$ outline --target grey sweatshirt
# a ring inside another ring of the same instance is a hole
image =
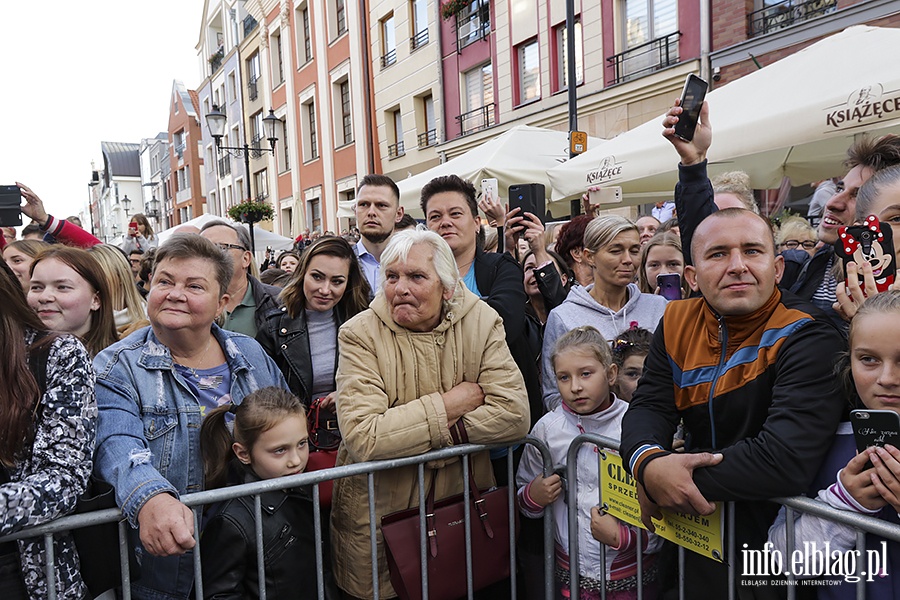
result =
[[[558,338],[568,331],[577,327],[587,325],[595,327],[610,342],[634,323],[638,326],[653,332],[663,315],[667,301],[661,296],[641,293],[636,284],[632,283],[628,285],[628,299],[624,307],[616,312],[598,303],[590,294],[593,284],[586,287],[574,286],[562,304],[550,312],[545,328],[542,349],[542,383],[544,405],[549,412],[559,405],[561,401],[551,361],[551,355]]]

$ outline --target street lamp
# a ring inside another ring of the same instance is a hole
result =
[[[274,155],[277,140],[276,127],[280,122],[271,108],[268,116],[262,119],[265,135],[269,142],[269,148],[252,148],[246,141],[246,136],[242,146],[234,147],[221,146],[222,137],[226,134],[227,118],[217,105],[212,105],[212,111],[207,114],[206,118],[209,130],[215,141],[218,154],[224,152],[237,158],[243,158],[247,180],[247,201],[252,200],[250,181],[251,176],[250,167],[250,156],[252,152],[254,158],[260,157],[263,152],[270,152]],[[253,215],[248,215],[251,243],[251,252],[255,252],[255,238],[253,228],[254,224]]]

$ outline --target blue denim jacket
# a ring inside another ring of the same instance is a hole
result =
[[[169,349],[158,340],[151,328],[147,326],[99,353],[93,363],[97,374],[96,391],[99,414],[95,469],[100,477],[115,486],[117,502],[133,527],[137,527],[137,515],[148,499],[160,493],[183,494],[202,490],[204,479],[199,436],[201,417],[199,401],[175,368]],[[231,373],[231,397],[238,404],[249,393],[266,386],[287,387],[281,372],[256,341],[246,336],[224,330],[213,324],[212,331],[224,351]],[[133,535],[142,575],[136,585],[148,592],[163,592],[137,595],[141,597],[169,598],[188,597],[193,581],[192,557],[190,552],[178,557],[156,558],[143,551],[137,535]]]

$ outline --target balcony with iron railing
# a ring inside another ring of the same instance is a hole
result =
[[[834,12],[837,8],[837,0],[786,0],[776,4],[771,4],[748,14],[748,37],[754,37],[763,35],[786,28],[810,19]]]
[[[220,157],[218,161],[218,166],[219,176],[223,176],[231,174],[231,159],[230,155],[225,155]]]
[[[250,143],[251,157],[255,158],[259,158],[261,154],[263,136],[261,133],[253,136]]]
[[[637,78],[675,64],[679,62],[678,43],[682,32],[675,32],[633,47],[627,50],[606,59],[615,68],[615,79],[613,83],[619,83]]]
[[[248,82],[248,97],[250,101],[255,101],[258,97],[258,86],[257,84],[258,80],[258,76],[252,76]]]
[[[424,148],[428,147],[437,143],[436,129],[431,129],[427,131],[418,135],[418,148]]]
[[[209,58],[210,70],[210,76],[216,73],[222,65],[224,58],[225,51],[224,50],[224,46],[220,46],[216,52],[212,54]]]
[[[174,146],[174,151],[176,155],[180,160],[181,158],[182,160],[185,149],[186,146],[184,142],[183,142]]]
[[[410,39],[410,52],[414,51],[424,46],[428,43],[429,39],[428,28],[418,32]]]
[[[397,54],[396,49],[394,49],[381,56],[381,69],[385,69],[393,65],[397,62]]]
[[[388,144],[388,159],[394,159],[405,155],[405,146],[403,141],[399,141],[395,144]]]
[[[243,33],[245,37],[250,33],[258,26],[258,22],[252,15],[248,15],[243,21]]]
[[[466,10],[456,14],[455,22],[457,49],[457,53],[461,52],[463,48],[479,40],[485,40],[491,29],[490,16],[490,5],[486,3],[473,12],[465,14]]]
[[[485,129],[496,124],[495,117],[495,103],[491,103],[467,112],[455,117],[460,126],[460,135],[462,136]]]

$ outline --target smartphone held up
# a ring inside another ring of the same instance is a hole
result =
[[[693,74],[689,74],[686,79],[680,101],[680,105],[683,109],[674,128],[675,135],[686,141],[692,141],[699,119],[700,112],[708,89],[708,82]]]
[[[17,227],[23,224],[21,213],[21,193],[20,188],[16,185],[0,185],[0,226],[5,227]]]

